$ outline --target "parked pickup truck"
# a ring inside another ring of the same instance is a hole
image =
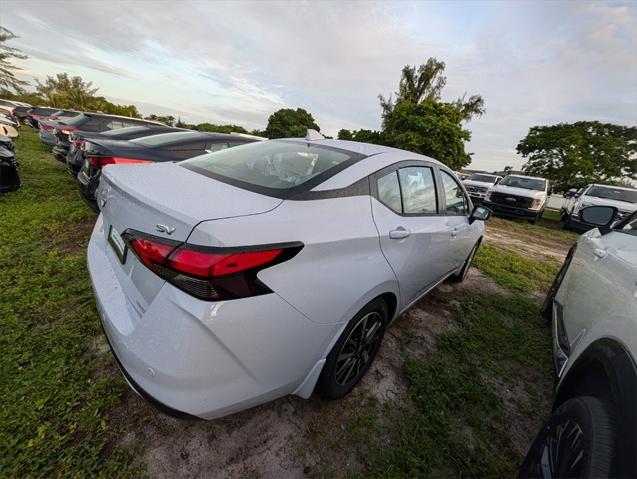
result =
[[[519,175],[508,175],[486,193],[483,203],[497,215],[501,216],[525,218],[534,224],[542,215],[547,203],[548,197],[551,191],[551,187],[549,181],[543,178]]]
[[[476,200],[480,201],[483,200],[488,190],[502,180],[501,176],[482,173],[475,173],[462,180],[465,188],[472,200]]]
[[[617,221],[621,221],[637,210],[637,189],[597,184],[590,184],[576,193],[571,200],[565,206],[566,210],[562,214],[565,229],[572,229],[580,231],[587,231],[593,227],[580,219],[580,209],[590,206],[612,206],[618,209]]]

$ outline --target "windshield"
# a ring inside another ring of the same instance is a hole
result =
[[[127,127],[111,130],[106,131],[101,134],[104,136],[116,136],[133,133],[146,131],[150,129],[140,126],[134,126],[132,127]]]
[[[541,179],[508,175],[498,184],[506,186],[527,189],[532,190],[543,191],[545,190],[546,180]]]
[[[495,183],[497,178],[497,177],[493,175],[479,174],[473,174],[467,178],[466,179],[468,180],[480,182]]]
[[[129,141],[146,146],[159,146],[183,140],[192,139],[202,135],[200,133],[191,131],[186,131],[184,132],[176,132],[164,133],[151,136],[134,139]]]
[[[345,151],[298,142],[270,140],[272,141],[257,142],[222,150],[183,161],[180,165],[198,172],[222,179],[234,180],[259,187],[278,190],[284,190],[299,186],[320,174],[343,163],[358,155]]]
[[[637,190],[616,188],[603,186],[592,186],[585,196],[592,196],[601,198],[632,203],[637,203]]]

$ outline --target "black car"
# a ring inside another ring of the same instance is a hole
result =
[[[66,163],[70,174],[75,177],[81,169],[85,159],[84,150],[83,146],[87,141],[112,140],[129,140],[157,134],[179,131],[185,131],[180,128],[168,127],[161,125],[148,125],[146,126],[134,126],[111,130],[100,133],[77,131],[69,135],[69,139],[70,145],[66,159]]]
[[[0,135],[0,148],[4,148],[9,150],[13,152],[15,152],[15,146],[11,138],[3,135]]]
[[[18,170],[18,163],[13,151],[0,146],[0,193],[5,193],[14,191],[21,187],[22,184],[20,178]]]
[[[26,111],[26,123],[35,128],[39,128],[39,120],[55,120],[59,118],[68,117],[70,118],[78,115],[81,113],[74,110],[65,110],[57,108],[47,107],[32,107]]]
[[[77,177],[78,186],[82,196],[94,211],[99,212],[95,196],[101,174],[101,168],[107,165],[116,164],[139,164],[157,162],[179,161],[200,155],[248,143],[254,142],[255,139],[238,135],[191,131],[179,131],[148,136],[127,141],[98,139],[85,141],[84,152],[86,159]]]
[[[71,132],[80,131],[94,133],[99,133],[111,130],[134,126],[166,126],[160,123],[141,119],[98,113],[83,113],[73,118],[60,122],[55,131],[57,139],[57,143],[53,150],[54,157],[62,162],[65,162],[70,146],[69,135]]]

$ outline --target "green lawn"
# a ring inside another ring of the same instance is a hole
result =
[[[123,453],[105,454],[105,445],[116,433],[103,415],[106,408],[118,402],[125,383],[116,375],[95,373],[103,367],[91,348],[100,331],[85,263],[85,247],[94,216],[77,196],[74,181],[42,144],[34,131],[25,129],[15,142],[24,186],[19,191],[0,197],[0,347],[2,354],[0,381],[1,408],[0,414],[0,477],[74,477],[126,475],[129,460]]]
[[[76,186],[63,165],[55,161],[33,131],[25,130],[16,142],[24,187],[17,192],[0,197],[0,347],[2,351],[0,390],[2,405],[0,412],[0,477],[124,477],[145,473],[131,465],[143,446],[137,443],[124,450],[113,447],[113,442],[137,418],[125,416],[116,424],[109,421],[109,408],[120,404],[125,386],[109,354],[99,355],[95,345],[102,338],[85,263],[86,243],[95,217],[76,194]],[[547,413],[550,384],[550,341],[548,328],[540,321],[537,296],[529,292],[547,288],[556,270],[556,265],[536,261],[484,245],[475,261],[478,268],[514,294],[435,293],[435,297],[451,311],[456,327],[438,337],[436,350],[423,361],[409,356],[404,369],[409,382],[408,397],[398,403],[365,407],[347,422],[348,443],[337,446],[355,449],[364,467],[361,477],[514,477],[520,458],[506,432],[512,427],[506,412],[512,406],[503,391],[523,389],[526,397],[514,405],[518,414],[541,418]],[[551,225],[542,224],[544,234],[563,234]],[[329,441],[330,431],[327,427],[323,441]],[[532,226],[513,224],[512,228],[528,228]],[[338,463],[324,469],[340,470]]]

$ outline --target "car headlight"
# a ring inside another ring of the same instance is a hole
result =
[[[489,201],[491,197],[492,193],[492,191],[487,191],[486,195],[485,196],[484,200]]]
[[[581,202],[577,202],[574,206],[572,214],[575,215],[577,215],[581,209],[592,205],[591,203],[580,201]]]
[[[530,208],[531,209],[539,209],[542,203],[542,199],[536,198],[532,201]]]

